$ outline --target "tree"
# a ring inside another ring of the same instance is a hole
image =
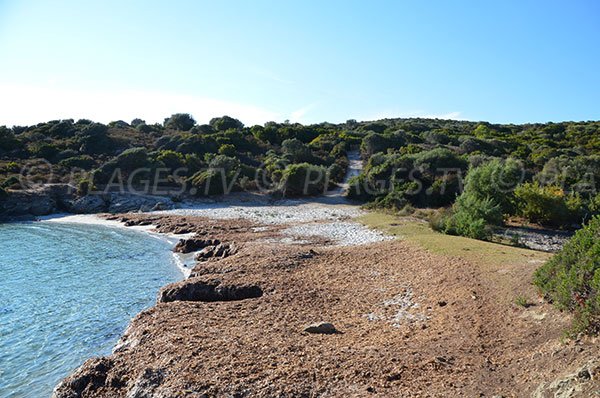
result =
[[[190,114],[184,113],[178,113],[172,115],[164,120],[164,126],[167,128],[176,130],[181,131],[189,131],[195,126],[196,122]]]

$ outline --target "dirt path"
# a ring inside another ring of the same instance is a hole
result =
[[[344,183],[339,184],[338,188],[329,193],[324,196],[328,197],[339,197],[344,196],[348,192],[350,179],[359,175],[362,171],[363,167],[363,163],[360,156],[360,151],[356,150],[354,151],[350,151],[347,153],[348,161],[348,166],[346,174],[344,178]]]

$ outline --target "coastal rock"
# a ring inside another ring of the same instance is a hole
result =
[[[134,384],[127,393],[126,398],[143,398],[158,397],[157,390],[163,381],[166,372],[162,369],[154,369],[146,368],[136,380]]]
[[[308,333],[315,334],[334,334],[339,333],[338,331],[332,323],[324,322],[320,322],[318,323],[312,324],[305,328],[304,331]]]
[[[52,398],[75,398],[80,397],[97,392],[99,390],[108,383],[114,386],[121,383],[115,380],[108,380],[107,375],[110,370],[114,365],[113,360],[103,357],[99,358],[93,358],[87,361],[78,369],[68,377],[62,380],[55,388]]]
[[[74,213],[79,214],[89,214],[105,212],[109,209],[106,200],[102,196],[98,195],[87,195],[73,201],[70,205],[69,210]]]
[[[253,285],[224,285],[218,280],[211,280],[209,281],[188,279],[184,281],[171,284],[164,287],[160,290],[157,302],[190,301],[212,302],[219,301],[234,301],[260,297],[264,294],[262,290],[259,286]]]
[[[201,250],[208,247],[212,247],[220,244],[221,242],[217,239],[209,239],[193,238],[188,239],[181,239],[176,245],[173,250],[175,252],[184,254],[193,252]]]
[[[172,208],[174,204],[171,199],[167,198],[147,195],[142,195],[119,193],[110,194],[110,203],[108,209],[109,213],[122,213],[136,211],[146,212],[155,209],[165,210]]]
[[[233,243],[219,243],[221,244],[206,247],[199,252],[195,257],[195,261],[207,261],[214,258],[217,259],[221,258],[225,258],[237,252],[237,246]]]
[[[9,218],[29,215],[36,216],[46,215],[67,210],[68,202],[74,197],[75,187],[65,184],[49,184],[37,188],[24,190],[16,190],[10,191],[10,195],[3,201],[0,207],[0,217],[5,218]]]

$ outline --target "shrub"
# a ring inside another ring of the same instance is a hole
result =
[[[222,116],[224,117],[214,118],[210,120],[209,125],[215,129],[213,130],[220,131],[225,131],[231,129],[241,130],[244,126],[242,122],[234,118],[227,116]]]
[[[316,195],[325,191],[326,177],[326,171],[324,167],[312,165],[307,163],[289,165],[284,171],[280,183],[279,189],[283,194],[285,196],[295,196]]]
[[[478,167],[471,169],[467,175],[465,181],[464,194],[472,195],[478,200],[483,200],[487,198],[491,198],[499,204],[502,213],[507,214],[514,214],[514,190],[523,178],[523,170],[519,162],[512,159],[504,160],[495,159]]]
[[[399,211],[405,209],[409,204],[407,200],[404,196],[404,192],[394,190],[390,192],[384,196],[379,197],[374,201],[367,206],[367,208],[377,209],[378,208],[387,209],[391,209],[395,211]]]
[[[87,170],[91,169],[95,164],[94,160],[91,156],[87,155],[80,155],[82,156],[77,156],[64,159],[59,162],[59,165],[68,168],[79,168]]]
[[[527,297],[520,295],[515,298],[515,304],[518,306],[525,308],[532,306],[532,304]]]
[[[463,194],[457,200],[453,208],[452,215],[446,219],[443,231],[447,233],[477,239],[485,240],[491,238],[492,232],[488,225],[497,225],[502,223],[502,213],[499,205],[491,198],[480,199],[473,195]]]
[[[384,152],[389,148],[398,149],[406,144],[406,138],[404,133],[400,132],[385,135],[372,132],[366,135],[361,142],[360,149],[363,157],[367,158],[378,152]]]
[[[164,127],[172,129],[182,131],[188,131],[192,129],[196,123],[196,122],[190,114],[184,113],[178,113],[172,115],[164,120]]]
[[[240,163],[238,159],[229,157],[222,155],[217,155],[211,159],[207,170],[198,172],[191,177],[190,181],[197,195],[219,195],[229,193],[229,191],[238,188],[236,184],[238,178],[240,174]]]
[[[428,171],[432,174],[438,174],[444,170],[464,170],[467,166],[467,161],[457,155],[453,152],[445,148],[436,148],[429,151],[424,151],[413,155],[414,163],[415,167],[423,169]]]
[[[291,163],[298,163],[307,162],[312,160],[312,154],[309,147],[301,141],[295,138],[293,139],[288,139],[283,141],[282,146],[282,150]]]
[[[515,196],[518,214],[533,222],[551,226],[566,226],[574,221],[583,206],[576,196],[569,197],[565,195],[564,191],[559,187],[555,185],[540,186],[539,182],[520,184],[515,190]]]
[[[116,157],[116,161],[118,166],[128,171],[132,171],[138,168],[146,167],[148,161],[148,157],[147,150],[142,147],[138,148],[131,148],[124,151]]]
[[[4,126],[0,126],[0,150],[7,151],[11,151],[20,148],[22,144],[14,135],[12,131]]]
[[[578,231],[566,244],[563,249],[537,270],[534,276],[534,282],[546,299],[562,310],[572,311],[575,315],[573,326],[574,332],[599,333],[600,327],[600,217],[595,215],[584,228]]]
[[[185,162],[184,156],[180,153],[170,150],[162,150],[157,157],[158,161],[163,163],[166,167],[172,170],[175,170],[183,166]]]
[[[342,182],[344,178],[346,173],[344,168],[337,163],[334,163],[327,169],[327,173],[330,181],[338,183],[338,182]]]
[[[218,151],[219,154],[229,156],[235,156],[236,152],[236,149],[234,145],[230,144],[225,144],[221,145]]]
[[[58,148],[51,144],[43,143],[33,145],[29,150],[34,157],[41,158],[48,160],[53,160],[59,152]]]

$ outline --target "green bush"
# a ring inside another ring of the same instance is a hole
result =
[[[241,130],[244,126],[242,122],[234,118],[227,116],[221,116],[223,117],[215,118],[211,119],[209,123],[216,131],[225,131],[230,129]]]
[[[283,141],[282,146],[282,150],[284,154],[289,161],[293,163],[299,163],[308,162],[312,160],[312,154],[309,147],[301,141],[295,138],[293,139],[288,139]]]
[[[578,221],[577,217],[582,211],[583,206],[576,196],[567,196],[561,188],[555,185],[541,186],[538,182],[521,184],[515,190],[515,196],[518,214],[526,218],[528,221],[544,225],[562,227]]]
[[[486,198],[482,199],[470,194],[463,194],[457,200],[453,208],[452,215],[446,218],[442,231],[449,234],[464,236],[475,239],[485,240],[491,238],[492,230],[487,226],[492,225],[498,225],[502,223],[502,213],[499,205],[491,198]]]
[[[330,181],[337,183],[342,182],[345,176],[346,172],[344,168],[337,163],[333,163],[332,165],[328,167],[327,171],[329,178]]]
[[[218,153],[222,155],[231,156],[235,156],[236,152],[236,149],[234,145],[230,144],[224,144],[219,147]]]
[[[58,148],[52,144],[44,143],[36,143],[30,147],[30,151],[33,156],[38,158],[42,158],[48,160],[53,160],[59,152]]]
[[[58,165],[68,168],[79,168],[87,170],[91,169],[95,165],[95,161],[91,156],[87,155],[82,155],[80,156],[76,156],[67,158],[60,161]]]
[[[196,123],[192,116],[186,113],[178,113],[172,115],[164,120],[164,126],[167,128],[176,130],[181,131],[189,131]]]
[[[22,145],[21,141],[17,139],[11,130],[4,126],[0,126],[0,151],[11,151],[20,148]]]
[[[170,150],[164,150],[159,153],[156,159],[164,164],[168,169],[175,170],[184,166],[185,162],[184,156],[180,153]]]
[[[191,177],[190,181],[196,194],[201,196],[206,195],[220,195],[239,188],[237,184],[241,166],[239,160],[235,158],[228,157],[224,155],[217,155],[211,159],[207,170],[198,172]]]
[[[360,149],[364,158],[367,158],[376,153],[383,152],[389,149],[398,149],[406,144],[406,139],[405,134],[400,131],[392,134],[380,134],[373,132],[366,135],[361,142]]]
[[[599,333],[600,327],[600,217],[595,215],[584,228],[578,231],[566,244],[563,249],[537,270],[534,276],[534,282],[546,299],[562,310],[568,310],[575,314],[573,328],[575,332]]]
[[[395,211],[399,211],[409,206],[408,200],[404,196],[404,192],[398,191],[390,191],[387,195],[379,197],[368,205],[367,208],[374,209],[390,209]]]
[[[473,195],[477,200],[483,200],[487,198],[491,198],[499,204],[503,214],[513,214],[515,210],[514,203],[514,190],[523,178],[523,170],[520,163],[512,159],[504,160],[495,159],[489,162],[470,170],[466,177],[464,192],[469,195]]]
[[[306,163],[288,165],[284,171],[280,182],[279,189],[284,196],[310,196],[319,194],[325,192],[326,176],[326,170],[323,166],[318,166]]]

